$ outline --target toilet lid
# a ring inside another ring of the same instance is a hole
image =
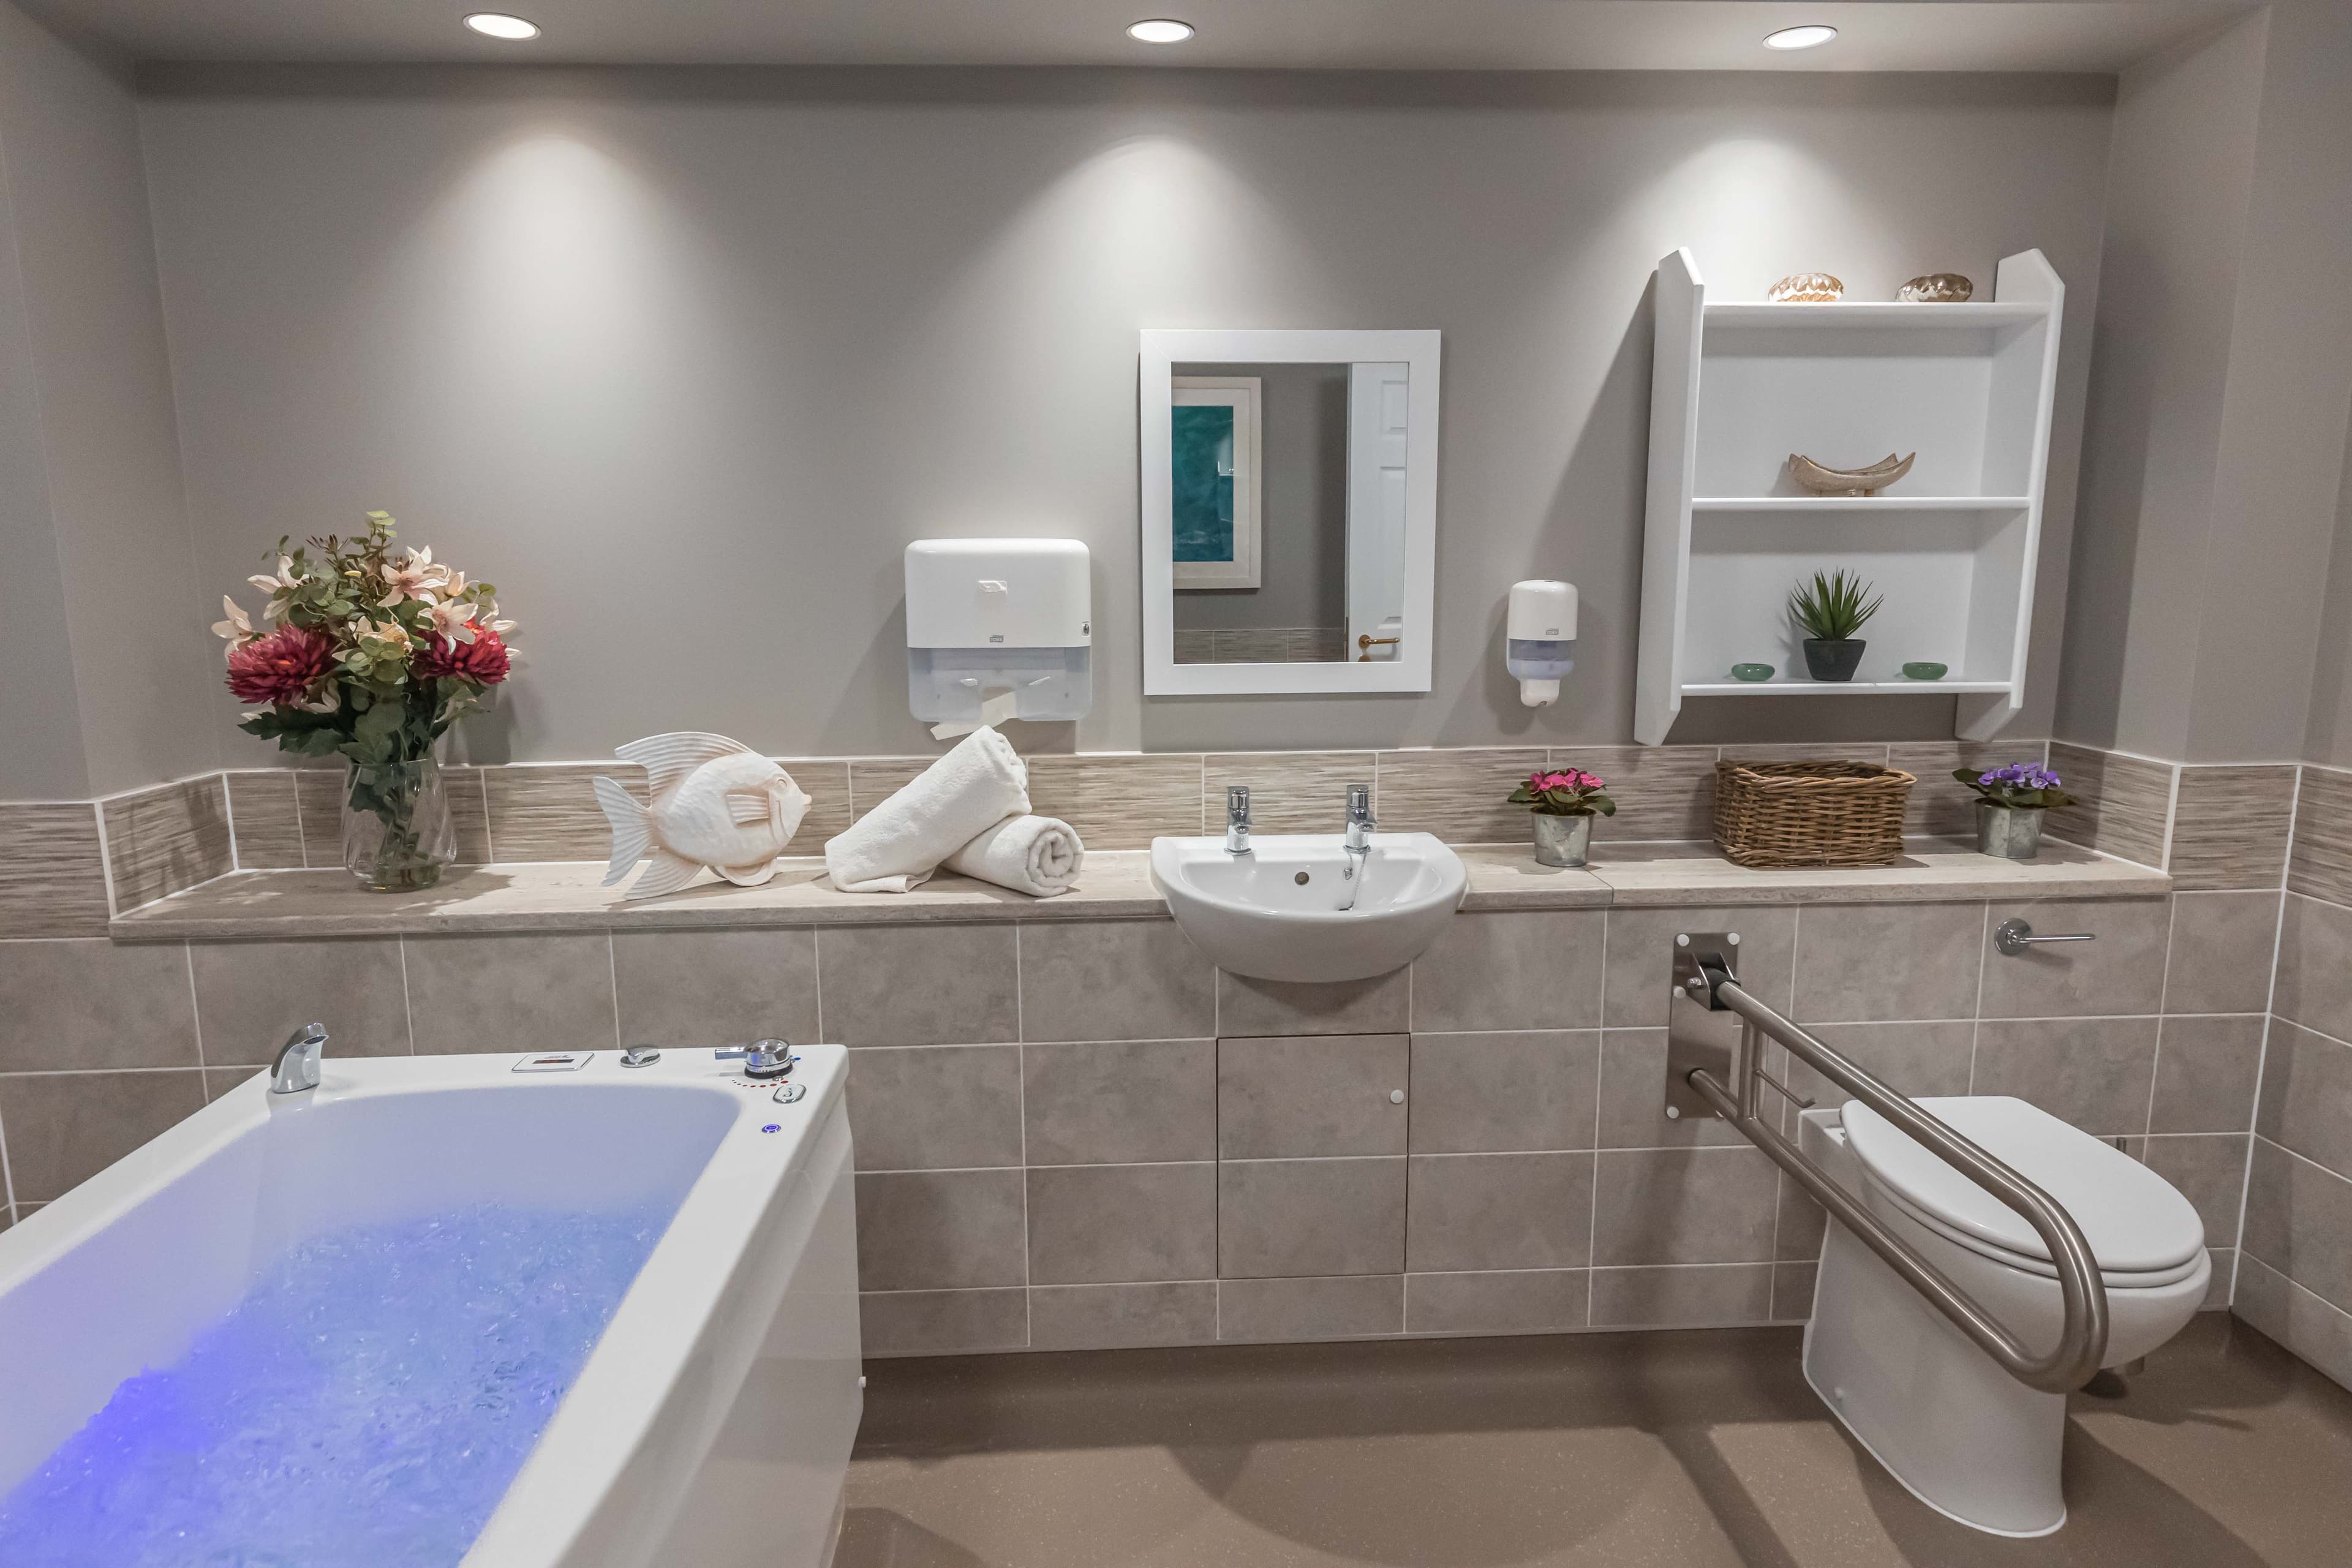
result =
[[[2074,1217],[2103,1272],[2140,1273],[2173,1269],[2191,1260],[2204,1247],[2202,1225],[2192,1205],[2162,1177],[2116,1148],[2013,1097],[1921,1098],[1913,1102],[2039,1186]],[[1857,1100],[1847,1102],[1841,1116],[1850,1146],[1870,1173],[1901,1201],[1967,1239],[2048,1265],[2050,1251],[2027,1220]]]

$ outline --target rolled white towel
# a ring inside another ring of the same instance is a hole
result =
[[[928,879],[946,858],[997,822],[1029,811],[1025,766],[1008,741],[989,727],[975,731],[824,847],[827,869],[835,887],[845,891],[906,892]]]
[[[958,873],[1044,899],[1069,891],[1081,868],[1085,848],[1072,826],[1056,818],[1020,814],[998,822],[946,858],[944,867]]]

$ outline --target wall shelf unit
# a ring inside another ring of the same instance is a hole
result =
[[[2002,259],[1992,302],[1794,305],[1711,302],[1688,249],[1666,257],[1659,268],[1635,733],[1644,744],[1663,743],[1686,697],[1958,695],[1958,733],[1989,739],[2021,707],[2064,288],[2038,249]],[[1869,647],[1853,683],[1807,679],[1800,637],[1784,606],[1797,582],[1843,566],[1873,581],[1885,602],[1864,633]],[[1913,471],[1881,496],[1824,498],[1798,492],[1785,469],[1790,452],[1842,467],[1916,451]],[[1906,661],[1945,662],[1948,677],[1929,683],[1899,678]],[[1732,664],[1772,662],[1777,674],[1761,684],[1733,680]]]

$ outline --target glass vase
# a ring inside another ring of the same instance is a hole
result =
[[[395,892],[433,887],[455,858],[455,842],[447,796],[436,761],[428,758],[406,762],[349,764],[341,817],[343,864],[362,886],[375,891]]]

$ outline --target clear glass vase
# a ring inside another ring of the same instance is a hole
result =
[[[373,890],[390,892],[431,888],[455,858],[455,843],[447,797],[436,761],[429,759],[379,764],[350,763],[341,816],[343,863],[362,885]]]

